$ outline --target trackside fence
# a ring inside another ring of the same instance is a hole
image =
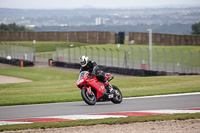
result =
[[[9,61],[10,60],[21,60],[31,62],[33,62],[34,64],[35,60],[35,46],[33,45],[22,45],[20,44],[0,43],[0,57],[1,59],[5,59]]]
[[[153,48],[152,53],[152,66],[150,66],[149,52],[148,48],[135,47],[131,47],[128,49],[123,49],[119,48],[113,49],[109,48],[87,47],[67,47],[69,48],[57,46],[56,51],[56,53],[55,53],[51,56],[53,60],[60,62],[73,63],[79,63],[79,57],[83,55],[89,56],[88,57],[92,60],[97,61],[98,65],[105,66],[122,68],[139,69],[158,71],[172,72],[177,73],[187,73],[200,74],[200,52],[178,50],[164,49],[159,49]]]

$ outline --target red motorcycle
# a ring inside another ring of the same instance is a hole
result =
[[[118,104],[122,102],[122,94],[121,92],[116,86],[112,85],[113,89],[114,89],[114,93],[111,93],[107,91],[104,85],[104,84],[99,81],[98,80],[96,76],[92,77],[90,76],[90,72],[86,71],[82,71],[79,76],[79,78],[76,84],[81,90],[81,95],[84,101],[89,105],[94,105],[97,103],[95,102],[107,101],[111,101],[116,104]],[[114,77],[110,74],[108,73],[104,76],[106,76],[106,80],[111,81]]]

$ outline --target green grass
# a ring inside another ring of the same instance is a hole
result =
[[[85,46],[89,44],[87,44],[74,42],[50,42],[42,41],[38,41],[38,43],[37,41],[35,45],[36,51],[37,52],[45,52],[56,51],[56,45],[61,46],[68,47],[72,44],[74,44],[75,47],[81,46]],[[7,44],[15,44],[24,45],[28,45],[30,46],[34,43],[30,41],[14,41],[12,42],[0,42],[0,43]]]
[[[101,45],[103,44],[99,44],[97,45],[89,45],[86,47],[93,47],[93,48],[97,47],[101,49],[105,48],[108,49],[110,48],[114,50],[116,49],[123,50],[121,51],[125,50],[129,50],[131,48],[129,47],[139,48],[139,47],[143,48],[147,48],[149,47],[147,43],[147,45],[136,45],[138,44],[131,45],[127,45],[121,44],[119,49],[118,47],[117,49],[117,44],[107,44]],[[155,46],[157,45],[153,46],[153,48],[162,49],[170,50],[172,49],[176,51],[179,50],[187,51],[191,51],[200,52],[200,46]]]
[[[78,74],[67,72],[58,71],[41,69],[29,68],[17,68],[13,69],[0,69],[0,74],[5,75],[18,77],[28,79],[34,81],[30,83],[22,83],[4,84],[0,85],[0,105],[11,105],[24,104],[45,103],[60,102],[71,101],[75,101],[80,100],[80,96],[79,91],[75,84],[78,77]]]
[[[195,119],[199,119],[200,117],[200,113],[196,113],[194,114],[182,114],[164,115],[159,115],[141,116],[131,116],[124,118],[113,118],[93,120],[87,120],[69,121],[64,121],[49,123],[40,123],[26,124],[10,125],[0,126],[0,131],[19,130],[34,129],[38,129],[57,128],[67,127],[84,126],[89,126],[101,124],[107,124],[111,125],[116,124],[124,124],[140,122],[152,122],[156,121],[173,120],[180,120]]]
[[[11,105],[31,104],[44,103],[66,102],[77,101],[83,101],[80,94],[80,90],[75,84],[78,78],[78,74],[76,73],[59,71],[46,69],[32,68],[2,68],[0,71],[0,75],[4,75],[18,77],[28,79],[34,82],[22,83],[0,84],[0,106]],[[178,93],[195,92],[200,92],[200,76],[165,76],[161,77],[127,77],[115,78],[111,83],[119,87],[122,92],[124,97],[129,97],[153,95],[168,94]]]
[[[112,48],[113,50],[118,49],[117,46],[117,44],[90,44],[90,45],[85,43],[69,42],[53,42],[37,41],[35,45],[36,47],[36,52],[45,52],[56,51],[56,45],[67,47],[69,47],[69,45],[74,44],[74,46],[82,46],[93,47],[93,48],[97,47],[101,49],[105,48],[107,49]],[[200,52],[200,46],[157,46],[153,45],[153,48],[162,49],[164,49],[168,50],[172,49],[176,51],[176,50],[191,51],[196,52]],[[138,47],[144,48],[148,48],[148,44],[144,45],[136,45],[138,44],[130,45],[124,45],[123,43],[119,49],[120,50],[128,50],[131,48],[129,47],[140,48]],[[31,45],[34,43],[31,41],[14,41],[12,42],[2,42],[0,43],[14,44]]]
[[[125,92],[124,90],[123,95],[127,97],[136,96],[158,95],[165,94],[185,93],[188,92],[199,92],[200,90],[200,76],[164,76],[160,77],[159,76],[155,77],[143,77],[123,78],[116,78],[112,83],[116,85],[117,86],[119,86],[124,89],[125,87]]]

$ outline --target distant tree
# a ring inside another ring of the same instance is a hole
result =
[[[192,30],[191,34],[196,34],[200,35],[200,22],[196,23],[192,25]]]
[[[34,31],[30,29],[29,29],[24,26],[19,26],[14,23],[10,24],[7,25],[2,23],[0,26],[0,31]]]

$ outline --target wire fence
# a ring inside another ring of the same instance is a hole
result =
[[[200,74],[200,51],[192,51],[178,50],[166,49],[152,48],[152,63],[149,58],[150,53],[148,48],[140,47],[129,47],[124,49],[120,48],[111,48],[93,47],[95,46],[87,47],[66,47],[56,46],[56,52],[35,53],[35,45],[28,45],[0,43],[0,58],[4,58],[9,60],[14,59],[24,60],[33,62],[38,61],[43,61],[47,62],[49,58],[57,61],[71,63],[79,63],[79,57],[83,55],[88,56],[90,60],[96,61],[99,64],[97,65],[125,68],[141,69],[159,71],[171,72],[184,73],[195,73]]]
[[[163,49],[159,49],[153,48],[152,53],[152,63],[150,63],[149,53],[149,49],[147,48],[136,47],[131,47],[128,49],[123,49],[123,50],[118,48],[114,49],[109,48],[87,47],[73,47],[69,48],[61,47],[57,46],[56,51],[56,53],[51,53],[53,54],[49,55],[53,59],[57,61],[71,63],[79,63],[79,57],[83,55],[90,57],[88,58],[95,61],[99,64],[98,65],[115,67],[126,68],[141,69],[159,71],[173,72],[184,73],[200,73],[200,52],[195,52],[179,50],[175,50],[169,49],[170,50]],[[152,64],[152,66],[149,65]]]
[[[35,62],[35,46],[33,45],[28,45],[14,44],[0,43],[0,57],[3,58],[4,58],[8,60],[16,59],[28,61]]]

